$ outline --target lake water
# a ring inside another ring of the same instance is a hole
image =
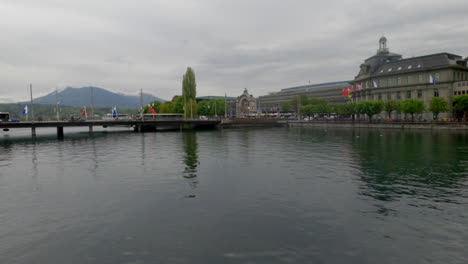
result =
[[[41,133],[34,143],[30,138],[28,129],[17,136],[0,134],[0,263],[278,263],[468,263],[468,134],[464,132],[427,131],[270,128],[265,129],[225,130],[187,132],[132,133],[128,131],[89,134],[77,131],[65,131],[65,140],[57,140],[52,129]]]

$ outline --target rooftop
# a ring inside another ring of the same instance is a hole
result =
[[[235,100],[236,98],[237,97],[233,97],[217,96],[203,96],[199,97],[196,97],[196,100],[200,101],[205,100],[213,100],[218,99]]]
[[[447,53],[438,53],[434,54],[409,58],[397,60],[398,61],[387,62],[379,66],[375,72],[375,75],[383,75],[397,73],[410,72],[433,68],[438,68],[442,67],[453,66],[466,67],[466,65],[462,65],[457,61],[462,61],[462,57],[458,55]]]
[[[308,89],[313,88],[315,89],[320,88],[324,88],[329,86],[344,85],[349,85],[350,82],[353,82],[351,81],[341,81],[337,82],[331,82],[325,83],[313,84],[301,86],[292,87],[288,88],[281,89],[281,92],[292,91],[304,89]]]

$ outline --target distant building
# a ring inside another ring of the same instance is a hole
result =
[[[344,103],[351,100],[346,97],[343,97],[341,94],[342,89],[346,88],[351,86],[351,81],[340,81],[334,82],[306,85],[288,88],[283,89],[278,92],[271,93],[267,95],[259,97],[259,111],[264,112],[275,112],[282,111],[281,106],[283,103],[288,102],[290,103],[295,96],[305,95],[311,97],[321,98],[326,100],[330,103]]]
[[[447,53],[440,53],[403,59],[401,55],[389,52],[387,45],[387,39],[383,36],[379,41],[379,48],[374,56],[367,59],[360,66],[360,70],[353,82],[354,86],[360,85],[361,89],[353,93],[353,100],[357,102],[369,100],[381,100],[385,101],[390,100],[419,99],[423,100],[428,109],[429,103],[433,97],[441,97],[446,99],[451,106],[453,95],[468,94],[468,75],[467,60],[458,55]],[[432,114],[425,112],[422,117],[426,119],[432,119]],[[449,112],[445,117],[450,116]]]
[[[245,89],[242,95],[238,96],[236,100],[236,117],[243,117],[251,115],[257,114],[257,99],[255,99],[252,95],[248,93],[247,89]]]

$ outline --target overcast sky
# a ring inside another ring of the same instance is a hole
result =
[[[94,86],[128,94],[137,94],[140,89],[165,99],[181,93],[181,79],[188,65],[195,70],[197,81],[197,95],[218,95],[239,96],[245,87],[256,96],[292,86],[353,79],[364,59],[373,55],[378,47],[378,40],[383,33],[387,38],[390,51],[410,57],[445,51],[468,57],[468,0],[390,0],[373,1],[343,0],[312,1],[308,0],[287,1],[263,0],[201,0],[197,1],[181,0],[156,1],[134,0],[0,0],[0,101],[25,99],[29,97],[29,83],[33,84],[34,97],[44,95],[56,88]]]

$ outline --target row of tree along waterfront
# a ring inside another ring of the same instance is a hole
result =
[[[466,121],[468,117],[468,95],[453,96],[453,105],[449,106],[448,102],[444,98],[438,97],[434,97],[430,102],[427,109],[423,100],[415,99],[408,99],[400,101],[393,100],[385,101],[364,101],[356,103],[351,102],[343,104],[330,104],[324,99],[309,97],[303,95],[294,97],[291,102],[283,103],[281,107],[284,112],[299,112],[299,116],[308,116],[310,120],[312,117],[319,118],[328,117],[332,115],[345,119],[354,119],[356,115],[367,116],[370,121],[373,116],[381,113],[385,111],[389,120],[393,112],[407,114],[414,120],[414,115],[427,110],[433,113],[434,120],[437,120],[440,113],[452,111],[461,119],[462,117]]]

